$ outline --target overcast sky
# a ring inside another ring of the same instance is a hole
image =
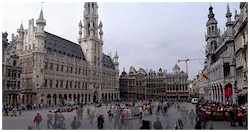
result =
[[[124,66],[127,72],[132,64],[137,68],[142,67],[146,69],[153,69],[158,70],[160,66],[168,71],[172,71],[172,67],[177,63],[177,59],[186,57],[191,58],[204,58],[205,36],[207,18],[209,5],[212,4],[216,18],[222,31],[224,31],[225,23],[226,19],[225,15],[226,11],[226,3],[151,3],[118,3],[108,2],[104,3],[98,3],[99,7],[99,20],[102,20],[103,24],[104,38],[104,51],[107,55],[110,51],[114,54],[116,48],[118,52],[121,72]],[[47,22],[45,29],[47,31],[77,43],[78,35],[78,25],[79,21],[83,16],[83,7],[84,3],[71,3],[47,2],[43,4],[44,16]],[[2,6],[3,16],[3,31],[7,31],[9,34],[16,33],[17,28],[19,28],[21,23],[24,23],[24,28],[28,28],[28,20],[32,18],[37,19],[41,8],[41,2],[8,3],[5,2]],[[193,61],[189,63],[189,72],[192,78],[203,68],[203,60],[198,61]],[[239,10],[239,3],[229,3],[231,11],[234,14],[235,9]],[[185,63],[178,63],[184,72],[185,70]]]

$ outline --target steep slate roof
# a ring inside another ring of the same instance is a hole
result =
[[[45,32],[46,36],[45,43],[45,48],[52,51],[67,55],[72,57],[72,56],[86,60],[84,55],[83,53],[80,45],[65,39],[55,35],[48,32]],[[102,63],[103,66],[108,68],[115,69],[114,63],[110,57],[110,56],[103,54]]]
[[[53,50],[52,51],[67,55],[73,57],[73,56],[85,60],[85,57],[80,46],[80,45],[65,39],[50,33],[46,32],[45,31],[46,36],[45,41],[45,48],[49,50]]]
[[[115,69],[114,63],[113,62],[110,56],[103,54],[102,63],[103,66],[108,68]]]

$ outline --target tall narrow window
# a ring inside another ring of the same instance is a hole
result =
[[[45,62],[45,69],[48,69],[48,62]]]
[[[56,80],[56,88],[58,88],[59,82],[59,80]]]
[[[53,80],[50,80],[50,88],[54,87],[53,86]]]
[[[64,66],[65,65],[61,65],[61,72],[63,72]]]
[[[63,80],[60,80],[60,87],[63,88]]]
[[[59,71],[59,64],[57,64],[56,69],[56,71]]]
[[[44,86],[46,89],[47,85],[47,79],[45,79],[44,82]]]
[[[53,70],[53,63],[50,63],[50,70]]]
[[[68,86],[68,79],[66,82],[66,87],[65,87],[67,90]]]

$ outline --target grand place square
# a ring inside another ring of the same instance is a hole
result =
[[[140,3],[126,2],[122,3],[76,2],[69,3],[51,2],[9,3],[5,1],[3,10],[2,59],[2,130],[9,130],[93,130],[137,130],[141,129],[152,130],[195,130],[248,130],[248,125],[248,2],[192,3],[170,3],[164,2]]]

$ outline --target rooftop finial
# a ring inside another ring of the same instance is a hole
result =
[[[21,30],[25,29],[23,28],[23,24],[21,22],[20,29]]]
[[[82,23],[80,19],[79,26],[80,27],[82,27]]]
[[[44,20],[43,13],[43,9],[41,9],[39,17],[40,20]]]
[[[227,3],[227,11],[226,16],[227,18],[232,16],[232,13],[230,11],[229,3]]]
[[[115,52],[115,57],[118,57],[117,48]]]
[[[209,12],[208,17],[209,18],[213,18],[214,17],[213,8],[210,2]]]
[[[24,31],[23,25],[22,22],[19,29],[17,29],[18,34],[19,33],[23,33]]]

